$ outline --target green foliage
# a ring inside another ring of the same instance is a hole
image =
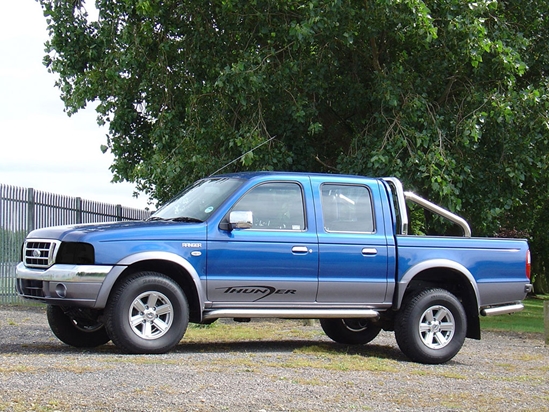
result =
[[[50,33],[45,64],[59,76],[58,84],[69,115],[93,101],[98,101],[98,121],[110,126],[104,149],[114,153],[113,179],[131,181],[161,203],[195,179],[209,174],[276,135],[275,139],[243,157],[223,171],[254,170],[301,170],[401,177],[407,187],[469,219],[475,235],[495,235],[502,226],[531,234],[536,257],[549,256],[541,228],[546,210],[548,131],[549,4],[545,1],[381,0],[364,1],[336,0],[222,0],[207,2],[192,0],[97,0],[98,21],[91,21],[82,1],[41,0]]]

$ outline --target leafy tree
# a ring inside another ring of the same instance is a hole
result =
[[[301,170],[374,175],[395,175],[420,194],[466,216],[476,235],[496,234],[502,227],[529,232],[538,258],[549,251],[538,229],[546,214],[548,135],[549,4],[545,1],[381,0],[223,0],[213,1],[179,0],[97,0],[98,20],[91,20],[82,1],[39,0],[47,18],[50,38],[44,63],[59,76],[58,84],[69,115],[96,100],[99,124],[108,123],[109,131],[104,149],[114,153],[113,179],[131,181],[156,200],[163,201],[195,179],[210,174],[241,155],[246,154],[223,171],[252,170]],[[248,150],[269,141],[252,152]]]

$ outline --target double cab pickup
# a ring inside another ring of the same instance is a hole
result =
[[[197,181],[144,221],[91,224],[45,228],[31,231],[23,246],[22,261],[17,267],[17,291],[22,297],[47,303],[47,319],[54,334],[64,343],[77,347],[95,347],[111,341],[126,353],[164,353],[175,347],[183,337],[189,322],[205,324],[224,317],[246,322],[252,318],[317,319],[328,338],[343,344],[367,344],[382,330],[393,331],[401,351],[413,361],[436,364],[445,362],[457,355],[466,338],[480,339],[480,317],[521,311],[526,294],[531,291],[529,250],[526,240],[473,238],[466,220],[404,189],[397,178],[371,178],[358,176],[272,172],[255,172],[214,176]],[[461,236],[409,235],[409,208],[412,204],[448,221],[459,230]]]

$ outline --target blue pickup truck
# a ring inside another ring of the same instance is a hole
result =
[[[17,268],[17,289],[21,297],[46,302],[49,326],[60,340],[76,347],[95,347],[111,340],[126,353],[164,353],[179,344],[189,323],[210,323],[222,317],[244,322],[253,318],[319,319],[326,336],[341,344],[366,344],[382,330],[394,331],[399,348],[413,361],[436,364],[448,361],[458,353],[466,337],[480,339],[479,317],[520,311],[526,294],[530,291],[530,254],[526,240],[472,238],[469,226],[462,218],[402,188],[399,179],[304,173],[258,172],[221,175],[198,180],[145,221],[53,227],[31,231],[23,246],[22,261]],[[462,236],[409,235],[408,208],[411,203],[452,222]]]

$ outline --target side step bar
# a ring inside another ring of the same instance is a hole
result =
[[[492,316],[504,314],[508,314],[518,312],[523,310],[524,308],[523,304],[520,303],[516,304],[489,308],[481,309],[480,314],[483,316]]]
[[[371,309],[309,309],[221,309],[206,311],[203,315],[203,319],[206,320],[221,318],[275,318],[298,319],[344,318],[379,318],[379,312]]]

